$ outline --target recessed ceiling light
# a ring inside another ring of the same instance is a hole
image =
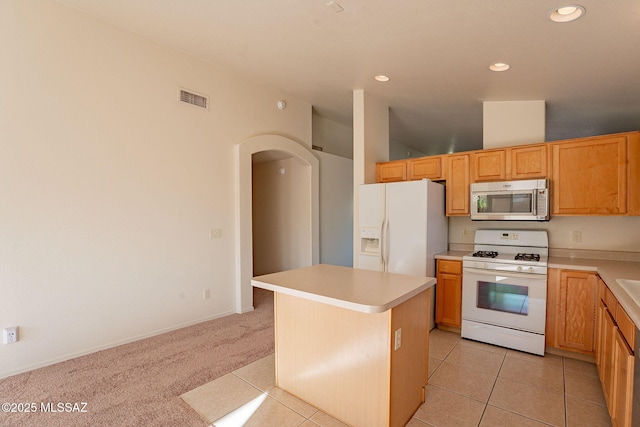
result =
[[[498,72],[505,71],[509,69],[510,67],[508,64],[500,62],[496,62],[498,63],[494,63],[489,66],[490,70]]]
[[[376,81],[383,82],[387,82],[391,79],[387,76],[385,75],[378,75],[374,77]]]
[[[574,21],[586,13],[585,8],[579,5],[567,5],[553,10],[550,14],[550,19],[554,22],[562,23]]]

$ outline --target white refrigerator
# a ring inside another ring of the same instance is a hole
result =
[[[445,215],[445,200],[444,185],[426,180],[388,183],[384,184],[364,184],[359,187],[359,234],[357,268],[408,274],[422,276],[435,277],[435,253],[447,251],[448,233],[448,221]],[[434,324],[435,293],[431,291],[431,328]]]

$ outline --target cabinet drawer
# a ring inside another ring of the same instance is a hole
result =
[[[635,325],[621,305],[617,302],[617,307],[615,313],[615,317],[618,324],[619,329],[631,348],[635,350]]]
[[[462,261],[442,260],[438,260],[437,269],[438,273],[444,273],[455,274],[459,275],[462,274]]]
[[[615,315],[616,309],[618,303],[617,300],[613,294],[607,286],[605,289],[604,301],[607,307],[611,313]]]

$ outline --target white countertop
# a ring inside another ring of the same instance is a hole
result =
[[[408,300],[436,284],[435,278],[392,273],[388,273],[323,264],[312,266],[254,277],[251,283],[256,287],[366,313],[382,313]]]

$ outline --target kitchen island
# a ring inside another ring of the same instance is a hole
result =
[[[276,386],[350,425],[357,426],[404,426],[424,400],[424,387],[427,381],[429,288],[435,284],[435,278],[413,276],[327,265],[317,265],[309,267],[255,277],[252,281],[253,286],[274,291],[276,366]]]

